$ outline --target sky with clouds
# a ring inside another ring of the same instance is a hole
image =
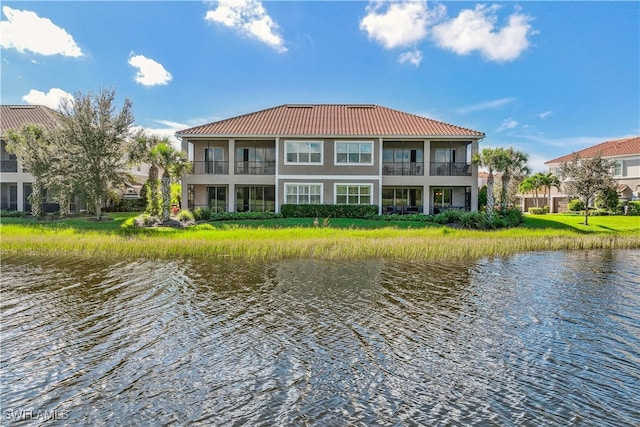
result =
[[[376,104],[482,131],[487,135],[480,146],[513,146],[528,153],[533,170],[542,170],[545,161],[609,139],[640,134],[640,10],[636,1],[473,2],[377,1],[288,1],[224,0],[216,1],[62,2],[2,1],[0,24],[1,104],[42,104],[56,108],[61,99],[80,93],[95,92],[103,88],[114,88],[121,102],[126,97],[132,101],[137,124],[158,134],[169,135],[180,129],[288,103],[359,103]]]

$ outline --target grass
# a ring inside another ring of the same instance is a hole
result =
[[[576,250],[609,248],[640,249],[640,217],[591,217],[589,226],[580,225],[581,217],[565,215],[526,216],[523,226],[513,229],[490,231],[461,230],[421,223],[391,222],[365,220],[331,219],[328,227],[313,227],[313,219],[288,218],[256,221],[234,221],[200,224],[184,229],[163,228],[140,229],[127,226],[137,214],[117,213],[111,214],[111,220],[98,222],[87,219],[77,218],[58,221],[38,221],[31,219],[1,218],[1,247],[3,254],[39,254],[57,256],[91,257],[96,256],[115,259],[156,258],[160,259],[226,257],[242,257],[254,259],[309,258],[333,259],[356,258],[397,258],[421,260],[478,258],[488,256],[502,256],[520,252],[546,250]]]

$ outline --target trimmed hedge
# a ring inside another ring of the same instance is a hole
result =
[[[281,207],[281,212],[283,217],[298,218],[310,218],[314,217],[323,218],[368,218],[372,216],[377,216],[378,212],[378,205],[331,205],[309,204],[304,205],[284,204]]]
[[[271,212],[221,212],[217,213],[213,212],[208,208],[198,208],[193,211],[193,218],[198,221],[215,221],[238,220],[260,220],[282,218],[282,214]]]
[[[546,206],[541,208],[539,207],[529,207],[528,209],[528,213],[531,214],[537,215],[541,215],[549,213],[549,207]]]

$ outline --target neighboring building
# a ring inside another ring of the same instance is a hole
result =
[[[612,175],[617,184],[618,194],[621,200],[640,200],[640,136],[631,137],[607,141],[555,159],[545,162],[550,172],[559,175],[559,171],[562,164],[571,161],[576,153],[582,158],[589,158],[599,155],[604,158],[615,162],[612,171]],[[560,212],[566,210],[568,201],[566,195],[552,187],[550,212]],[[533,206],[532,195],[527,195],[523,200],[523,209]]]
[[[375,204],[381,213],[406,212],[436,213],[444,209],[477,210],[478,172],[471,162],[471,154],[478,151],[478,142],[484,137],[484,133],[375,105],[306,105],[284,105],[183,130],[176,133],[193,164],[193,172],[183,178],[183,200],[189,209],[207,207],[217,211],[241,212],[246,211],[279,211],[282,204]]]
[[[0,105],[0,142],[1,146],[0,169],[0,209],[7,210],[30,211],[31,207],[28,200],[32,190],[33,176],[24,169],[14,154],[7,152],[4,138],[5,132],[11,129],[18,130],[25,124],[38,124],[49,130],[59,125],[59,113],[47,107],[39,105]],[[148,178],[149,165],[143,164],[138,166],[133,166],[128,172],[130,178],[121,189],[115,189],[123,198],[139,198],[140,190]],[[51,201],[45,191],[43,199],[43,212],[56,212],[60,207]]]
[[[9,210],[30,211],[31,207],[28,201],[34,179],[32,175],[22,167],[15,155],[7,152],[4,136],[9,129],[19,130],[24,124],[37,124],[42,126],[46,129],[51,129],[59,125],[58,113],[50,108],[39,105],[0,105],[0,143],[1,147],[0,158],[0,209]],[[45,193],[43,208],[45,212],[58,211],[59,205],[47,202],[47,198]]]

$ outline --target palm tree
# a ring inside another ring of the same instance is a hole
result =
[[[147,213],[153,216],[159,216],[161,212],[160,200],[158,195],[159,173],[159,159],[153,149],[161,143],[170,144],[168,138],[161,138],[156,135],[147,135],[141,131],[136,137],[130,153],[130,158],[133,163],[149,163],[149,168],[147,184],[148,188],[147,195]]]
[[[559,190],[560,188],[560,181],[558,177],[551,172],[545,173],[539,173],[539,179],[540,183],[545,189],[544,195],[546,199],[548,190],[548,197],[547,201],[548,201],[547,205],[551,210],[551,187],[554,187]]]
[[[522,183],[520,184],[519,189],[522,193],[526,193],[533,192],[534,196],[534,202],[537,208],[538,206],[539,208],[538,190],[540,190],[543,186],[540,179],[540,172],[530,176],[524,179]]]
[[[167,142],[161,142],[152,149],[152,155],[157,161],[158,167],[163,170],[161,181],[162,193],[162,213],[161,220],[165,221],[169,219],[170,211],[170,188],[172,181],[178,181],[185,173],[189,172],[191,168],[191,164],[188,160],[186,153],[175,149]]]
[[[500,161],[497,166],[498,171],[502,172],[501,206],[502,212],[506,211],[508,203],[508,188],[510,180],[514,177],[526,175],[529,173],[529,169],[527,165],[528,155],[525,153],[515,149],[512,146],[507,149],[503,150],[503,154]]]
[[[495,198],[494,197],[494,192],[493,188],[494,184],[494,172],[500,170],[505,162],[504,157],[504,149],[500,148],[485,148],[479,153],[474,153],[472,160],[473,164],[484,167],[488,170],[487,187],[487,200],[486,213],[489,220],[493,220]]]

